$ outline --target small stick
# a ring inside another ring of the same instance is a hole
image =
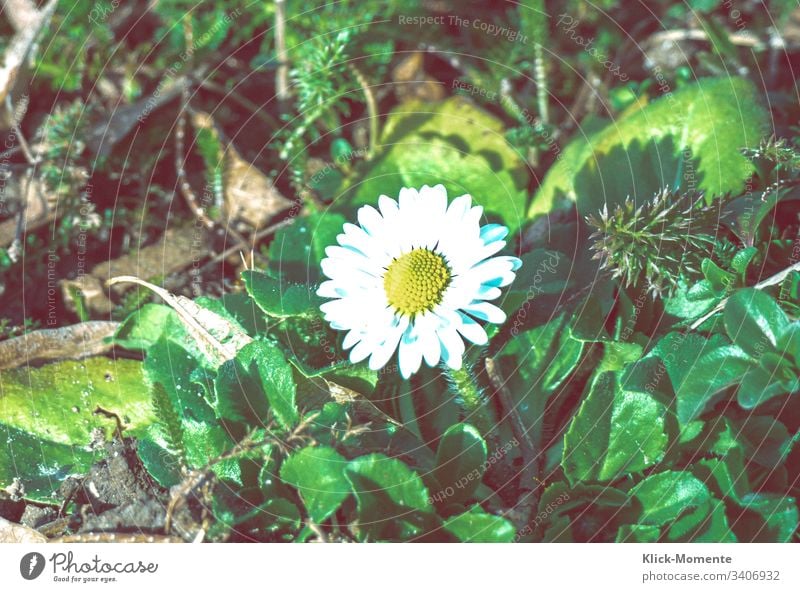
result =
[[[278,61],[278,67],[276,73],[276,95],[279,101],[283,102],[287,101],[289,97],[288,68],[288,61],[286,45],[286,38],[285,29],[286,25],[285,0],[275,0],[275,38],[276,50]]]
[[[229,257],[246,248],[251,241],[253,245],[259,241],[279,230],[292,224],[295,218],[288,218],[272,225],[258,232],[252,236],[250,240],[243,239],[227,249],[210,259],[203,267],[201,271],[205,270],[209,267]]]
[[[174,137],[175,143],[175,165],[178,183],[181,193],[190,209],[197,219],[206,229],[210,230],[214,228],[214,223],[206,214],[204,209],[200,204],[189,182],[185,169],[185,144],[186,122],[186,111],[188,103],[184,100],[184,105],[179,114]]]

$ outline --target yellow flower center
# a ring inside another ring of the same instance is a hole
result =
[[[405,315],[413,316],[419,313],[431,310],[442,301],[443,295],[451,280],[451,272],[443,257],[427,249],[418,248],[392,261],[384,277],[384,287],[389,304],[398,312]]]

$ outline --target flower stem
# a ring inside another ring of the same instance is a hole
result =
[[[457,370],[445,366],[444,371],[450,382],[451,389],[457,397],[464,411],[466,421],[473,424],[481,433],[484,437],[488,437],[494,426],[492,414],[488,406],[488,402],[483,390],[477,383],[474,375],[470,369],[463,366]]]

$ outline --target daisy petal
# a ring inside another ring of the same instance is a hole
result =
[[[401,376],[406,379],[418,371],[422,360],[422,348],[418,340],[413,335],[413,331],[409,329],[404,332],[400,341],[399,350],[399,361]]]
[[[474,302],[462,309],[467,313],[482,320],[497,324],[503,323],[506,319],[506,315],[501,309],[494,305],[484,301],[480,302]]]
[[[462,323],[458,328],[458,332],[471,342],[477,345],[485,345],[488,341],[488,335],[482,326],[473,319],[461,313]]]

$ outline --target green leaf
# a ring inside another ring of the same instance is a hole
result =
[[[790,542],[798,525],[798,509],[796,501],[793,497],[769,493],[751,492],[745,467],[739,454],[733,454],[724,459],[704,459],[695,465],[695,472],[724,497],[739,506],[743,511],[739,517],[733,520],[733,527],[740,540],[751,542]],[[775,464],[770,465],[770,471],[781,461],[777,459]],[[732,516],[737,515],[730,510]]]
[[[304,284],[314,284],[320,281],[321,275],[319,264],[325,256],[325,247],[336,244],[336,236],[343,231],[343,226],[346,220],[341,214],[326,212],[324,213],[313,213],[304,217],[296,218],[293,224],[278,231],[270,244],[269,253],[269,271],[289,282]]]
[[[573,282],[572,274],[574,267],[571,259],[564,254],[554,250],[546,249],[535,249],[521,256],[522,266],[517,273],[515,281],[507,290],[502,303],[503,310],[510,314],[514,312],[526,303],[530,305],[538,296],[549,294],[559,294],[567,290]],[[527,310],[516,315],[510,315],[516,320],[522,321]]]
[[[643,508],[639,523],[660,526],[675,520],[688,511],[709,503],[711,496],[705,484],[688,472],[682,471],[665,471],[648,477],[636,485],[631,491],[631,495],[641,504]]]
[[[98,357],[77,361],[66,361],[45,365],[40,368],[24,367],[2,371],[0,383],[0,435],[7,451],[0,455],[0,489],[7,487],[18,477],[25,485],[27,498],[51,502],[50,495],[67,475],[86,472],[96,457],[88,448],[94,439],[92,433],[97,428],[110,435],[115,428],[114,421],[92,413],[97,406],[118,414],[127,427],[126,434],[141,435],[154,420],[147,389],[142,387],[143,380],[141,363],[133,360]]]
[[[260,309],[272,318],[287,318],[287,317],[320,315],[319,307],[324,301],[315,295],[315,288],[307,285],[292,284],[260,272],[252,271],[245,271],[242,275],[247,290]]]
[[[181,346],[167,339],[167,335],[163,335],[153,346],[148,349],[144,364],[145,374],[150,383],[160,383],[165,389],[172,403],[182,420],[187,419],[203,422],[216,423],[216,417],[213,409],[206,399],[207,385],[200,384],[193,379],[193,374],[199,367],[198,361]]]
[[[280,471],[281,479],[287,483],[298,489],[309,516],[315,523],[320,524],[333,514],[350,494],[350,484],[343,474],[348,461],[332,448],[321,446],[309,446],[291,454],[284,462]]]
[[[734,293],[727,302],[724,312],[724,321],[726,330],[732,341],[753,357],[758,358],[766,351],[775,349],[779,338],[789,329],[789,319],[775,300],[764,292],[751,288],[745,288]]]
[[[261,384],[257,365],[254,360],[249,367],[245,367],[240,359],[231,359],[221,365],[214,380],[214,390],[216,397],[215,409],[219,418],[239,422],[245,422],[251,425],[262,425],[267,419],[268,407],[268,400]]]
[[[350,462],[345,471],[345,475],[352,487],[357,503],[357,522],[354,528],[360,533],[361,540],[398,539],[403,540],[420,536],[427,530],[425,515],[432,512],[428,491],[419,475],[410,469],[402,461],[377,453],[358,458]]]
[[[709,258],[703,258],[701,265],[701,269],[704,276],[710,283],[714,291],[724,291],[731,287],[736,279],[734,275],[726,271],[721,268]]]
[[[741,539],[753,542],[792,542],[796,531],[800,523],[797,501],[793,497],[756,493],[752,493],[743,497],[741,504],[744,509],[759,515],[763,521],[759,524],[744,519],[741,524],[742,530],[748,530],[746,534],[739,535]]]
[[[0,436],[6,447],[0,457],[0,489],[5,489],[18,479],[24,484],[26,499],[50,504],[55,501],[52,494],[58,490],[63,480],[71,475],[85,473],[101,455],[87,451],[86,444],[74,445],[58,443],[30,434],[23,430],[12,427],[0,422]]]
[[[799,381],[783,382],[780,377],[758,366],[754,366],[747,369],[746,373],[741,378],[739,387],[737,391],[737,400],[740,406],[745,409],[753,409],[775,397],[788,393],[800,385]]]
[[[784,353],[793,357],[796,366],[800,367],[800,321],[794,321],[780,337],[778,343],[778,351]]]
[[[737,538],[730,528],[727,517],[725,504],[719,500],[711,498],[709,503],[703,504],[674,521],[669,527],[666,542],[712,542],[716,543],[737,542]]]
[[[750,357],[736,345],[728,345],[723,336],[715,335],[708,339],[696,333],[670,333],[660,340],[648,356],[656,356],[663,361],[676,394],[676,411],[679,422],[682,428],[702,414],[717,393],[739,381],[752,365]]]
[[[515,409],[520,415],[526,425],[533,426],[542,421],[543,410],[547,404],[548,399],[566,383],[578,365],[585,346],[581,341],[573,339],[566,325],[570,322],[568,315],[563,314],[541,325],[529,329],[519,334],[504,347],[500,358],[509,390],[515,403]]]
[[[696,318],[711,310],[715,306],[725,297],[725,291],[714,289],[709,281],[704,279],[688,285],[685,279],[681,277],[678,281],[678,288],[672,296],[665,299],[665,312],[681,319],[691,319]]]
[[[731,264],[732,269],[738,273],[743,277],[748,267],[759,250],[755,247],[748,247],[741,250],[737,251],[732,259]]]
[[[446,430],[439,442],[437,450],[436,465],[433,474],[440,488],[439,495],[444,494],[446,503],[459,503],[468,500],[481,482],[488,453],[486,442],[476,428],[468,424],[455,424]]]
[[[469,511],[445,520],[443,527],[461,542],[503,543],[512,542],[515,536],[514,526],[504,518],[487,513],[478,505],[474,505]]]
[[[147,471],[162,487],[169,488],[180,483],[183,478],[181,467],[185,460],[178,457],[166,441],[162,430],[159,426],[154,424],[148,430],[147,434],[140,438],[138,442],[137,453]],[[183,432],[181,428],[181,448],[183,448]]]
[[[0,395],[0,423],[26,432],[31,435],[56,443],[71,445],[87,446],[93,441],[92,430],[99,427],[108,433],[114,430],[114,422],[92,413],[99,406],[115,413],[123,419],[127,433],[135,435],[152,423],[154,418],[147,389],[142,387],[143,377],[141,363],[135,360],[96,357],[77,361],[62,361],[37,368],[23,367],[3,371]]]
[[[132,312],[121,324],[115,333],[112,341],[119,346],[131,350],[145,351],[157,341],[164,331],[168,317],[175,315],[172,309],[165,305],[148,303],[141,308]]]
[[[218,458],[231,449],[235,444],[232,434],[219,425],[185,419],[182,423],[187,464],[193,469],[203,469],[210,466],[218,477],[225,478],[241,483],[241,471],[238,461],[232,458],[216,462]]]
[[[295,426],[299,418],[299,413],[296,402],[296,386],[291,366],[278,346],[265,341],[254,341],[240,350],[237,355],[236,360],[243,365],[251,369],[251,374],[255,373],[260,383],[261,389],[266,396],[270,409],[278,422],[283,428],[289,430]]]
[[[666,408],[652,394],[626,390],[615,373],[607,372],[598,376],[588,396],[581,405],[572,421],[564,438],[564,447],[562,463],[566,476],[572,484],[582,481],[604,481],[616,479],[626,473],[637,472],[655,464],[663,457],[668,441],[668,436],[665,423]]]
[[[706,78],[665,96],[612,122],[608,126],[586,138],[580,136],[571,142],[545,177],[528,212],[530,218],[549,212],[562,200],[577,201],[581,214],[598,212],[608,202],[609,209],[629,196],[642,200],[648,199],[665,186],[689,188],[689,184],[711,197],[728,193],[740,193],[755,168],[739,150],[757,144],[768,128],[768,114],[760,103],[757,88],[744,78]]]
[[[252,425],[263,425],[266,421],[269,409],[283,428],[290,429],[295,425],[298,419],[298,412],[296,402],[296,388],[291,366],[286,360],[282,352],[276,345],[263,341],[254,341],[239,350],[236,358],[225,363],[220,367],[214,382],[217,416],[228,420],[248,423]]]
[[[454,97],[439,103],[406,102],[388,115],[380,141],[384,153],[364,172],[363,181],[350,189],[351,205],[375,204],[382,193],[396,199],[402,187],[445,184],[450,200],[467,192],[490,215],[496,216],[513,231],[520,226],[527,200],[528,169],[523,159],[504,139],[504,126],[500,120],[461,97]]]

